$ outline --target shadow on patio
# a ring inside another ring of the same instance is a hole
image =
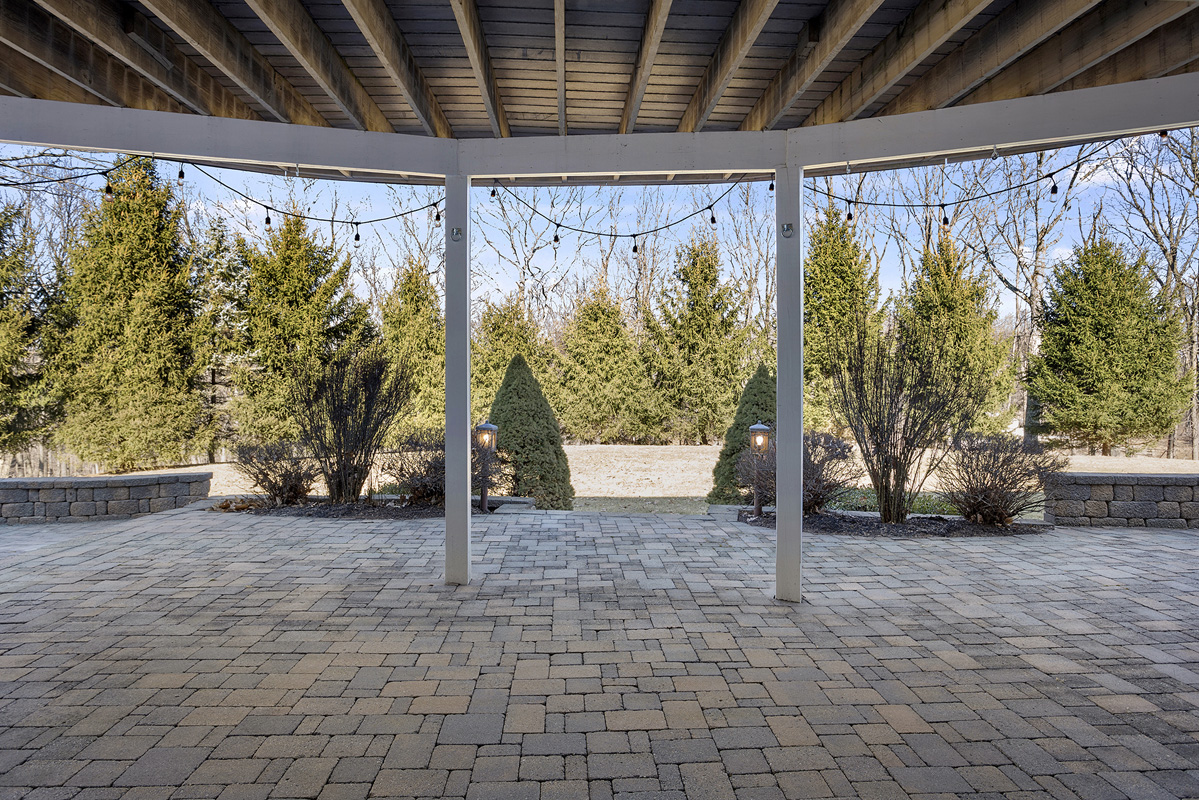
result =
[[[442,585],[442,523],[297,520],[183,511],[118,524],[7,528],[0,538],[0,797],[90,798],[443,797],[498,798],[715,798],[902,797],[939,793],[1013,797],[1191,797],[1199,793],[1199,538],[1191,533],[1059,530],[1033,537],[885,540],[811,535],[805,545],[807,602],[795,606],[772,600],[773,542],[769,531],[709,519],[538,513],[476,518],[476,583],[459,589]]]

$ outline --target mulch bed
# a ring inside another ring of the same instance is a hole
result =
[[[902,538],[1004,536],[1037,534],[1047,530],[1042,526],[1016,524],[1006,527],[984,526],[958,518],[950,519],[938,516],[909,517],[905,524],[885,524],[876,518],[827,511],[817,514],[810,514],[804,517],[804,531],[853,536]],[[753,517],[751,510],[741,510],[738,515],[738,521],[759,527],[775,529],[775,516],[773,512],[766,512],[760,517]]]

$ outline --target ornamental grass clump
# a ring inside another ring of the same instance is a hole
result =
[[[574,490],[570,480],[570,470],[562,444],[561,431],[556,417],[524,357],[518,354],[512,358],[490,409],[489,420],[498,426],[498,445],[501,458],[511,470],[514,494],[523,497],[534,497],[538,509],[572,509]]]
[[[965,436],[957,448],[948,455],[938,475],[941,487],[939,494],[965,519],[983,525],[1009,525],[1021,515],[1043,508],[1045,484],[1051,475],[1066,468],[1068,462],[1065,457],[1044,450],[1041,446],[1010,435]]]

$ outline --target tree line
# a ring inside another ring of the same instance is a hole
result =
[[[403,248],[389,280],[361,271],[350,250],[329,242],[299,217],[282,213],[266,236],[252,241],[218,215],[199,229],[190,223],[181,196],[148,158],[122,157],[109,177],[112,200],[81,203],[76,223],[59,236],[48,269],[36,253],[44,236],[25,202],[4,205],[0,226],[0,448],[10,453],[39,438],[117,469],[173,463],[237,440],[272,440],[295,435],[287,390],[297,371],[374,342],[412,367],[414,392],[407,426],[437,429],[444,420],[444,335],[438,250],[427,245]],[[988,376],[985,430],[1004,430],[1024,420],[1028,431],[1054,433],[1105,452],[1168,434],[1192,399],[1194,374],[1178,356],[1192,329],[1183,278],[1161,283],[1145,252],[1096,223],[1073,254],[1039,270],[1031,329],[998,317],[996,283],[1012,282],[995,248],[964,225],[923,225],[904,236],[903,289],[883,297],[878,268],[886,255],[873,237],[900,223],[859,211],[853,220],[833,201],[813,204],[805,268],[805,410],[810,427],[836,429],[828,397],[836,335],[856,316],[880,327],[907,316],[935,322],[942,335],[937,357],[960,359]],[[583,281],[554,283],[553,302],[537,296],[549,279],[533,255],[547,231],[536,232],[516,290],[478,302],[471,333],[472,415],[482,422],[513,356],[522,354],[545,390],[568,441],[596,443],[710,443],[724,437],[743,385],[761,364],[773,368],[776,339],[769,272],[772,253],[758,241],[773,234],[747,193],[730,238],[699,227],[671,247],[647,241],[620,276],[611,250]],[[519,219],[506,229],[517,253]],[[1040,258],[1047,259],[1051,236],[1045,235]],[[1173,271],[1184,277],[1192,267],[1179,262]],[[740,280],[731,279],[728,260],[736,263]]]

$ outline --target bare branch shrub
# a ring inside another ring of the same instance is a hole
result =
[[[944,462],[938,476],[941,487],[940,495],[967,520],[984,525],[1008,525],[1020,515],[1043,508],[1045,483],[1051,475],[1066,468],[1068,461],[1064,456],[1045,451],[1038,443],[1025,442],[1014,436],[997,435],[993,436],[966,436]]]
[[[425,503],[444,506],[446,465],[444,433],[437,431],[413,431],[405,434],[398,443],[396,449],[385,454],[381,459],[381,472],[395,481],[402,493],[408,495],[413,503]],[[495,451],[476,448],[472,441],[472,491],[477,494],[486,483],[489,494],[510,489],[512,470]]]
[[[849,492],[863,472],[853,457],[852,445],[829,433],[805,432],[804,437],[803,489],[803,514],[819,513],[826,505],[839,499]],[[776,503],[776,443],[772,438],[766,453],[759,454],[745,448],[737,463],[736,473],[739,484],[758,491],[764,505]]]
[[[388,430],[406,406],[411,394],[411,370],[406,362],[392,363],[380,348],[372,347],[352,352],[340,351],[321,369],[314,369],[300,375],[292,387],[291,400],[296,411],[301,441],[313,454],[325,479],[331,503],[353,503],[357,501]]]
[[[879,332],[866,317],[848,321],[840,336],[830,337],[831,363],[839,367],[833,371],[832,407],[839,423],[852,432],[875,491],[883,523],[903,523],[918,492],[951,447],[955,445],[981,411],[990,384],[986,375],[959,358],[942,358],[942,343],[936,324],[914,318],[890,319]]]
[[[239,443],[235,449],[236,461],[234,468],[266,493],[268,506],[281,506],[294,504],[307,497],[319,473],[317,465],[301,446],[292,442],[275,442],[271,443]]]

